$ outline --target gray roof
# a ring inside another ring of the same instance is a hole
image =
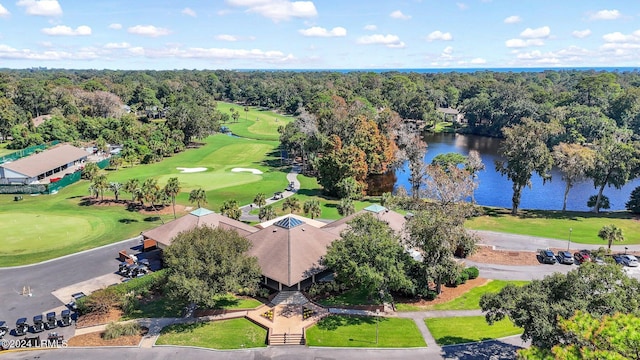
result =
[[[8,163],[0,165],[1,167],[29,177],[35,177],[46,172],[67,164],[86,158],[89,154],[83,150],[68,144],[64,144],[36,154]]]

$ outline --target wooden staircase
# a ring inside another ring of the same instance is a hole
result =
[[[295,345],[305,345],[306,343],[304,336],[304,334],[269,334],[269,346]]]

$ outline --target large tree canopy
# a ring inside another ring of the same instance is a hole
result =
[[[215,307],[218,300],[229,293],[244,292],[251,292],[256,290],[259,282],[261,271],[256,258],[247,256],[251,243],[235,231],[203,226],[190,231],[181,233],[173,239],[172,244],[164,251],[165,264],[168,269],[167,289],[170,297],[209,307]]]
[[[334,271],[339,281],[368,292],[369,296],[373,298],[375,294],[381,291],[386,295],[391,291],[402,290],[406,292],[412,291],[413,283],[407,275],[408,262],[410,258],[400,243],[400,239],[387,224],[377,219],[372,214],[362,214],[349,222],[350,228],[341,234],[341,238],[333,242],[328,248],[327,253],[323,260],[323,264]]]
[[[557,320],[561,318],[570,318],[578,309],[597,318],[618,313],[640,315],[640,283],[636,278],[631,278],[617,265],[599,265],[592,263],[586,263],[566,274],[557,273],[547,276],[542,280],[534,280],[525,286],[517,287],[509,284],[498,293],[483,294],[479,304],[486,315],[486,320],[491,324],[507,317],[516,325],[523,328],[522,340],[531,340],[533,345],[548,349],[558,344],[570,342],[572,339],[563,332]]]

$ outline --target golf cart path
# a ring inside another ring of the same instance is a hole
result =
[[[300,165],[294,165],[291,170],[286,176],[287,182],[287,186],[289,183],[293,183],[293,188],[291,191],[287,190],[282,190],[282,199],[289,197],[294,195],[299,190],[301,185],[296,176],[300,173]],[[250,214],[250,212],[254,207],[258,206],[252,203],[240,207],[242,214],[240,218],[241,221],[248,221],[252,222],[256,221],[260,221],[258,216]],[[270,205],[277,202],[281,200],[281,199],[275,199],[271,196],[266,199],[266,205]]]

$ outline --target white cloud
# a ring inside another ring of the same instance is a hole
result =
[[[453,37],[449,32],[444,33],[438,30],[432,32],[427,36],[427,40],[430,41],[440,40],[445,41],[450,41],[454,38]]]
[[[456,6],[461,10],[466,10],[468,9],[468,5],[464,3],[456,3]]]
[[[312,28],[298,30],[300,31],[298,32],[304,36],[311,37],[342,37],[346,36],[347,32],[345,28],[341,27],[335,27],[330,30],[320,27],[310,27]]]
[[[122,25],[118,23],[113,23],[108,26],[110,28],[108,29],[118,30],[122,29]]]
[[[275,21],[289,20],[291,18],[308,18],[317,16],[317,11],[313,1],[299,1],[277,0],[225,0],[229,5],[239,7],[247,7],[247,12],[259,14]]]
[[[171,32],[165,28],[159,28],[152,25],[135,25],[137,26],[129,27],[127,31],[132,34],[151,37],[156,37],[168,35]]]
[[[129,43],[125,42],[120,42],[122,43],[108,43],[104,45],[104,48],[109,49],[126,49],[131,48],[131,45]]]
[[[59,16],[63,13],[60,5],[57,0],[19,0],[16,4],[17,6],[24,7],[26,12],[28,15],[47,16]]]
[[[527,52],[517,53],[516,57],[519,61],[518,65],[548,65],[561,66],[583,64],[588,60],[592,63],[597,54],[583,48],[573,46],[556,51],[544,52],[537,50]]]
[[[521,32],[520,36],[523,38],[531,39],[535,39],[546,38],[550,35],[550,29],[547,25],[543,27],[537,28],[536,29],[528,28]]]
[[[510,39],[505,42],[506,47],[511,48],[521,48],[533,46],[543,46],[545,42],[541,39]]]
[[[632,33],[627,35],[617,32],[616,32],[603,35],[603,40],[608,43],[633,43],[640,42],[640,30],[637,30]]]
[[[475,58],[471,60],[470,59],[470,63],[475,65],[479,65],[487,63],[486,62],[486,60],[482,58]]]
[[[181,12],[182,14],[187,15],[192,17],[196,17],[197,15],[195,11],[188,7],[186,8],[184,8]]]
[[[91,50],[82,50],[74,53],[63,51],[55,51],[49,50],[38,52],[28,49],[17,49],[0,43],[0,59],[9,59],[14,60],[18,59],[27,60],[48,61],[57,60],[89,60],[98,58],[100,56]]]
[[[371,31],[373,31],[377,30],[377,26],[375,25],[366,25],[364,28],[364,30]]]
[[[402,11],[398,10],[396,10],[389,14],[391,18],[403,20],[407,20],[411,18],[411,17],[412,16],[403,14]]]
[[[225,34],[220,34],[215,37],[217,40],[233,42],[238,41],[238,37],[233,35]]]
[[[508,24],[512,24],[521,22],[523,20],[519,17],[521,16],[513,15],[504,19],[504,23]]]
[[[189,48],[183,49],[176,47],[161,49],[147,49],[140,47],[128,48],[130,54],[137,56],[142,56],[150,58],[172,58],[195,59],[230,60],[244,60],[259,61],[271,63],[284,63],[296,59],[292,54],[286,54],[280,51],[270,50],[267,51],[258,49],[239,49],[217,48]]]
[[[601,10],[595,13],[591,14],[590,19],[595,20],[614,20],[620,18],[622,15],[619,11],[614,9],[615,10]]]
[[[10,15],[10,12],[4,7],[0,4],[0,17],[6,17]]]
[[[52,36],[86,36],[91,35],[92,31],[91,28],[85,25],[79,26],[75,29],[73,29],[70,27],[62,25],[59,25],[54,27],[48,28],[44,28],[41,30],[44,34]]]
[[[444,50],[443,48],[443,54],[447,54],[449,55],[453,53],[453,47],[451,46],[447,46],[447,48],[446,46]]]
[[[364,36],[357,39],[357,43],[366,45],[377,44],[384,45],[390,48],[405,48],[405,43],[401,41],[397,35],[386,34],[388,35],[377,34],[373,34],[375,35]]]
[[[583,38],[587,37],[591,34],[591,30],[590,29],[587,29],[583,30],[577,30],[572,32],[572,36],[578,38]]]

